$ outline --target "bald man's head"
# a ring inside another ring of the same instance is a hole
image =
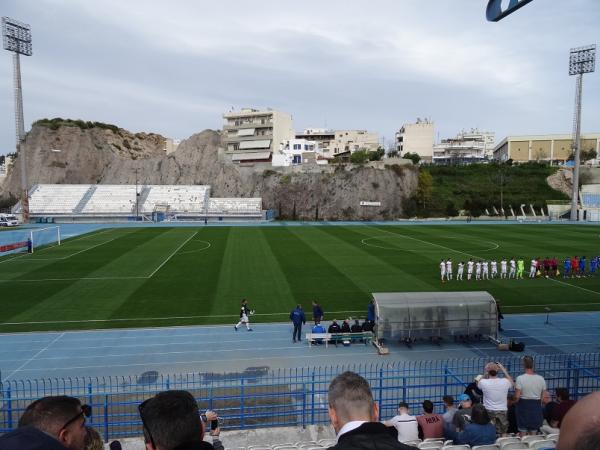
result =
[[[569,411],[565,416],[561,424],[561,430],[556,448],[556,450],[590,450],[598,448],[594,446],[600,439],[600,392],[595,392],[579,400]]]

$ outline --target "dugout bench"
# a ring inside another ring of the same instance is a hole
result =
[[[339,342],[349,341],[350,343],[357,342],[357,343],[362,341],[366,346],[372,342],[374,335],[370,330],[366,332],[348,333],[306,333],[306,340],[308,343],[309,347],[318,341],[324,341],[326,347],[328,347],[328,343],[332,342],[336,347]]]

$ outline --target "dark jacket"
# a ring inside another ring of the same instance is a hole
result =
[[[185,443],[178,446],[172,450],[225,450],[220,440],[214,440],[212,445],[208,442],[204,441],[197,441]]]
[[[375,306],[372,302],[368,304],[368,307],[367,320],[373,322],[375,321]]]
[[[345,322],[343,322],[341,328],[341,332],[346,333],[350,333],[351,331],[349,323]]]
[[[337,333],[341,332],[341,329],[338,323],[332,323],[328,328],[328,333]]]
[[[412,450],[416,448],[399,442],[397,435],[397,430],[393,427],[388,427],[381,423],[377,422],[368,422],[363,424],[359,427],[340,436],[338,442],[335,446],[329,447],[329,450],[356,450],[365,449],[390,450],[394,449],[407,450]]]
[[[33,427],[22,427],[0,436],[0,449],[5,450],[67,450],[58,440],[47,434]]]
[[[306,322],[304,313],[302,309],[300,308],[295,308],[290,314],[290,320],[295,324],[293,325],[298,325],[305,324]]]
[[[312,309],[313,319],[318,320],[322,320],[324,314],[323,311],[322,306],[321,308],[320,304],[315,304]]]
[[[487,445],[494,444],[496,440],[496,429],[494,425],[490,423],[483,425],[473,423],[465,424],[465,429],[454,438],[454,443],[458,445],[463,444],[474,446],[479,445]]]
[[[468,395],[470,398],[473,404],[482,403],[483,393],[477,386],[477,383],[473,382],[472,381],[465,389],[464,393]]]
[[[359,324],[353,324],[351,328],[351,332],[355,333],[362,332],[363,330],[362,326]]]

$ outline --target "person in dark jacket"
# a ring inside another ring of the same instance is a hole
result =
[[[368,305],[367,317],[367,321],[373,323],[374,325],[375,319],[375,301],[373,300],[372,299]]]
[[[353,324],[351,328],[351,332],[355,333],[359,333],[363,331],[363,329],[358,319],[355,319],[355,323]]]
[[[5,450],[67,450],[67,447],[63,446],[58,440],[46,433],[33,427],[22,427],[14,430],[1,436],[0,437],[0,449]]]
[[[218,427],[210,432],[213,440],[213,444],[204,441],[204,428],[200,416],[197,403],[192,395],[188,391],[173,390],[161,392],[145,401],[138,407],[143,429],[144,439],[147,450],[225,450],[219,438],[220,431]]]
[[[473,446],[480,445],[487,445],[494,444],[496,440],[496,427],[490,421],[490,417],[482,404],[478,404],[473,406],[471,414],[471,423],[466,424],[464,430],[452,437],[449,429],[448,437],[454,440],[455,445],[469,445]]]
[[[321,306],[317,301],[313,301],[312,304],[312,308],[313,320],[315,323],[320,323],[323,319],[324,314],[323,310]]]
[[[482,402],[483,397],[483,393],[478,386],[478,382],[484,377],[481,375],[477,375],[474,379],[474,381],[469,384],[465,389],[464,393],[470,397],[473,404],[477,404]]]
[[[301,305],[297,304],[296,308],[290,313],[290,319],[292,322],[294,327],[293,334],[293,342],[301,341],[301,335],[302,325],[306,323],[305,316]]]
[[[397,430],[393,427],[388,427],[379,421],[379,415],[378,406],[373,400],[372,392],[368,383],[362,376],[352,372],[345,372],[336,377],[331,383],[328,390],[329,414],[330,419],[337,436],[337,444],[328,449],[333,450],[390,450],[395,449],[410,450],[415,449],[398,441]]]
[[[347,318],[342,324],[341,328],[341,332],[344,333],[350,333],[351,331],[349,321]]]

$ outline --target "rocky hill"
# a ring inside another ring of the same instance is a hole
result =
[[[310,172],[300,173],[290,169],[275,170],[265,165],[244,166],[225,164],[218,158],[224,147],[219,132],[206,130],[182,141],[176,151],[168,155],[164,152],[165,138],[157,134],[133,133],[115,126],[90,122],[55,119],[36,122],[27,136],[25,143],[29,183],[76,183],[135,184],[137,168],[139,184],[210,184],[214,197],[262,197],[264,208],[278,210],[284,218],[342,220],[347,219],[388,219],[401,217],[403,200],[415,191],[418,175],[413,167],[394,164],[372,163],[366,166],[314,166]],[[20,188],[19,158],[0,189],[0,197],[18,196]],[[359,207],[360,201],[381,201],[381,207]]]

